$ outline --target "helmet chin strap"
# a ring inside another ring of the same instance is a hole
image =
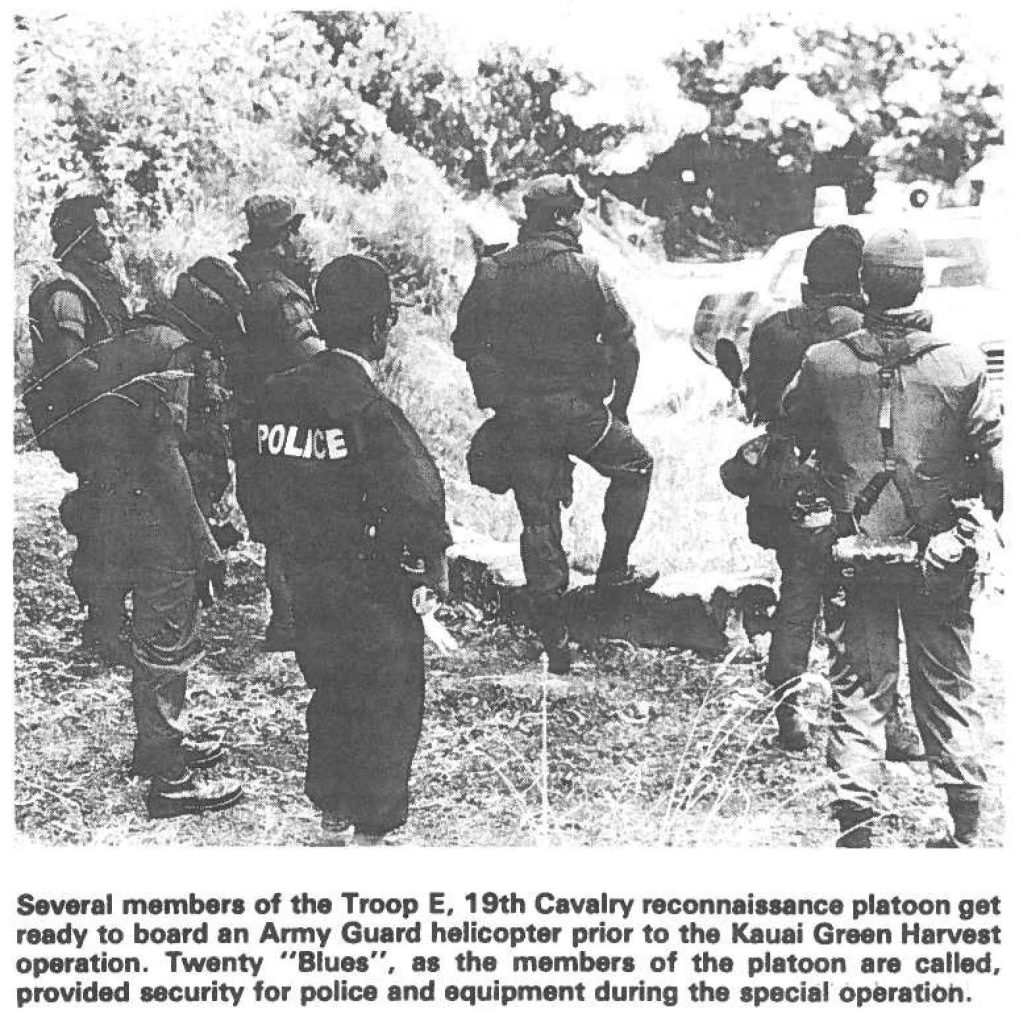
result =
[[[62,250],[57,253],[55,257],[58,261],[62,259],[66,256],[87,237],[87,235],[95,229],[95,225],[89,225],[79,234]]]

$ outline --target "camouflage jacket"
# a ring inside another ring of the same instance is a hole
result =
[[[981,353],[940,340],[915,326],[915,315],[866,314],[862,328],[842,338],[812,346],[785,397],[779,427],[792,433],[803,447],[815,450],[836,511],[850,513],[864,488],[886,467],[885,437],[890,441],[891,477],[863,522],[868,532],[878,538],[900,536],[914,526],[931,532],[951,523],[951,500],[968,492],[968,461],[975,456],[981,468],[983,497],[992,511],[1000,512],[1002,471],[1000,406],[990,390]]]
[[[634,337],[634,326],[615,290],[597,265],[566,232],[529,233],[524,228],[518,245],[479,260],[475,276],[461,304],[453,337],[455,355],[467,363],[479,406],[497,408],[518,395],[579,392],[601,400],[615,388],[618,411],[624,413],[634,386],[639,358]]]
[[[242,402],[248,401],[268,376],[299,365],[323,349],[313,317],[314,309],[312,300],[306,291],[285,274],[272,252],[254,248],[249,244],[234,254],[236,267],[251,288],[251,298],[244,311],[246,342],[243,358],[234,359],[234,365],[228,367],[228,383]]]

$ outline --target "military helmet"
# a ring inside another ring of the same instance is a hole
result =
[[[82,194],[64,198],[59,201],[54,209],[49,222],[51,237],[61,248],[75,241],[82,233],[95,224],[96,210],[109,210],[109,204],[105,198],[96,194]]]
[[[523,194],[523,203],[526,211],[541,209],[547,210],[564,209],[581,210],[589,198],[574,175],[546,174],[531,181],[526,187]]]
[[[891,230],[880,231],[869,239],[863,248],[862,263],[864,272],[871,272],[875,270],[895,268],[903,270],[924,271],[925,248],[919,238],[907,229],[900,228]]]
[[[306,215],[298,212],[296,200],[289,196],[265,193],[251,196],[244,204],[243,211],[247,221],[250,237],[278,235],[283,229],[290,227],[297,229]]]
[[[241,313],[250,297],[250,289],[244,278],[225,260],[215,257],[202,257],[191,266],[186,272],[189,277],[217,295],[221,301],[236,313]]]
[[[219,319],[224,313],[227,319],[233,321],[243,310],[250,297],[250,289],[241,275],[225,260],[215,257],[203,257],[178,276],[173,299],[193,304],[187,301],[192,296],[213,317]]]
[[[314,287],[314,298],[319,309],[325,313],[358,316],[385,313],[394,305],[388,273],[376,259],[357,254],[346,254],[329,262],[319,274]]]

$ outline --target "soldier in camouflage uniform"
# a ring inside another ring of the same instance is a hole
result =
[[[804,259],[803,304],[771,315],[755,327],[750,338],[744,397],[747,410],[754,422],[766,425],[776,444],[782,443],[776,423],[781,396],[812,346],[847,334],[862,326],[864,301],[859,282],[863,237],[851,225],[826,227],[810,242]],[[809,744],[808,729],[800,711],[799,682],[807,669],[818,613],[823,601],[826,621],[835,629],[841,617],[840,607],[829,600],[837,592],[826,551],[815,550],[791,522],[790,513],[795,495],[774,487],[764,487],[761,494],[750,492],[746,514],[751,541],[774,550],[782,574],[765,677],[774,691],[779,745],[790,751],[803,751]],[[903,725],[897,701],[886,722],[886,753],[890,760],[908,760],[920,753],[918,739]],[[782,504],[771,503],[779,496]]]
[[[95,555],[98,525],[88,455],[81,439],[79,407],[94,391],[101,347],[123,332],[129,316],[123,284],[110,267],[116,255],[116,232],[106,200],[97,195],[82,195],[60,201],[51,216],[50,227],[55,247],[56,267],[33,289],[29,303],[35,381],[23,398],[41,448],[55,452],[65,470],[79,475],[79,489],[70,493],[60,509],[62,522],[78,543],[71,560],[69,578],[81,603],[88,608],[82,634],[83,648],[111,662],[121,661],[124,653],[120,635],[125,619],[124,599],[109,588],[99,588]]]
[[[200,655],[199,599],[208,582],[222,576],[223,560],[199,505],[182,453],[188,428],[189,396],[196,350],[238,330],[238,314],[248,292],[244,282],[225,261],[204,258],[179,277],[172,300],[151,307],[123,334],[99,349],[91,403],[79,426],[97,506],[99,581],[117,595],[132,594],[128,663],[132,670],[131,692],[136,732],[132,765],[134,773],[152,780],[146,803],[150,817],[158,818],[225,808],[240,799],[240,785],[233,781],[201,782],[195,772],[220,762],[224,752],[217,738],[185,737],[180,719],[184,708],[188,671]]]
[[[235,394],[240,422],[245,422],[246,412],[257,390],[270,375],[301,365],[324,348],[315,325],[310,294],[310,268],[299,233],[304,214],[298,212],[294,200],[286,196],[264,194],[250,197],[244,205],[250,240],[234,255],[237,269],[251,288],[251,299],[243,311],[248,345],[242,358],[238,358],[230,368],[229,383]],[[267,536],[250,500],[259,470],[257,463],[241,454],[236,459],[238,501],[246,516],[251,537],[265,544],[265,571],[271,606],[271,616],[263,644],[267,650],[292,650],[294,639],[293,600],[282,549]]]
[[[476,275],[462,301],[453,338],[455,354],[467,363],[479,407],[493,408],[504,427],[511,466],[508,474],[522,521],[521,551],[535,628],[544,643],[551,672],[569,673],[571,658],[563,599],[570,573],[562,544],[561,505],[569,503],[571,457],[581,459],[609,480],[603,514],[606,538],[596,582],[603,594],[622,588],[648,588],[659,574],[638,572],[627,560],[643,518],[651,482],[653,458],[629,427],[628,410],[640,361],[632,322],[610,281],[579,244],[584,193],[572,178],[549,174],[532,181],[524,196],[525,217],[516,246],[479,260]]]
[[[838,847],[869,848],[881,780],[885,722],[893,703],[900,668],[899,633],[904,635],[913,708],[934,783],[944,788],[955,831],[929,845],[948,847],[978,845],[986,775],[980,757],[981,718],[973,684],[971,658],[973,624],[970,600],[976,552],[963,544],[953,499],[969,492],[974,461],[984,503],[997,518],[1003,506],[1000,405],[989,386],[981,353],[918,330],[912,305],[924,285],[924,248],[911,232],[900,230],[875,234],[863,249],[862,286],[868,300],[861,329],[811,347],[782,403],[780,426],[817,455],[846,544],[842,550],[897,549],[913,555],[893,565],[870,557],[853,566],[847,584],[844,617],[832,639],[835,650],[831,675],[833,714],[828,747],[828,762],[835,771],[836,813],[841,831]]]

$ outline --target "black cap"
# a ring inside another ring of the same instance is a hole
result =
[[[810,285],[823,292],[843,292],[854,293],[858,291],[861,260],[864,245],[861,233],[853,226],[841,224],[824,228],[810,243],[806,252],[803,271]]]
[[[322,312],[358,315],[367,315],[386,312],[394,304],[388,275],[384,267],[375,259],[357,254],[346,254],[331,261],[322,269],[315,284],[314,293],[316,304]]]

